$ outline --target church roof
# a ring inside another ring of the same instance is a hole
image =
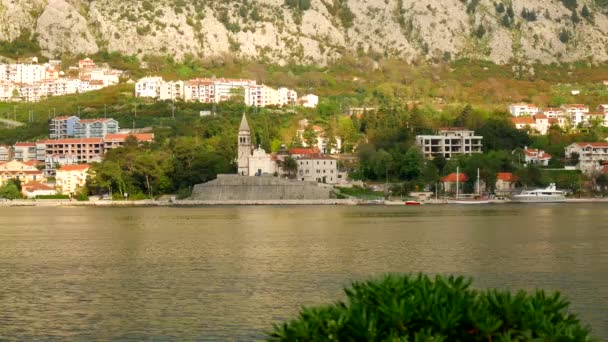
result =
[[[250,127],[249,127],[247,119],[245,114],[243,113],[242,119],[241,122],[239,129],[239,131],[250,131]]]

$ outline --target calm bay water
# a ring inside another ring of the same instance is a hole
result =
[[[42,339],[115,340],[249,340],[262,338],[273,324],[295,316],[300,306],[333,302],[342,296],[341,288],[352,280],[372,277],[388,272],[423,272],[474,276],[476,287],[488,287],[560,290],[572,301],[574,310],[593,327],[595,336],[608,341],[608,205],[512,205],[479,207],[445,206],[405,207],[250,207],[162,208],[0,208],[0,339],[38,340]]]

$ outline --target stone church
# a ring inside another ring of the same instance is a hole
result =
[[[279,169],[276,162],[271,154],[266,153],[259,145],[257,149],[253,149],[251,135],[251,131],[245,114],[243,114],[238,134],[237,165],[238,163],[238,174],[242,176],[253,176],[272,175],[279,171]]]

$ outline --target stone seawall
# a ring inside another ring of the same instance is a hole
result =
[[[216,180],[206,183],[196,185],[193,190],[191,199],[197,201],[253,201],[276,200],[323,200],[331,198],[332,190],[326,187],[322,187],[315,183],[292,180],[282,179],[274,177],[250,177],[235,175],[219,175]]]

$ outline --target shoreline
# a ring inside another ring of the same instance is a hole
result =
[[[216,206],[290,206],[321,205],[344,206],[367,205],[390,206],[405,206],[405,201],[399,205],[399,201],[381,202],[372,202],[355,199],[329,199],[325,200],[240,200],[218,201],[177,200],[173,201],[166,200],[162,201],[154,200],[124,201],[87,201],[83,202],[64,200],[24,200],[0,201],[0,208],[5,207],[193,207]],[[608,198],[578,198],[574,199],[566,199],[566,201],[557,204],[608,203]],[[437,201],[431,200],[422,204],[425,205],[466,205],[468,204],[448,203],[441,200]],[[503,202],[500,203],[472,204],[476,205],[517,204],[544,204],[542,203],[529,203]]]

